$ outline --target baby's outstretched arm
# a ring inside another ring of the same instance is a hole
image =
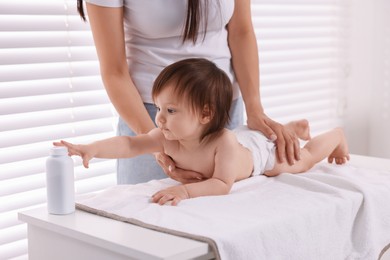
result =
[[[61,140],[60,142],[54,142],[53,144],[56,146],[64,146],[68,148],[68,152],[70,156],[75,155],[82,157],[84,167],[87,168],[89,167],[89,161],[93,158],[104,158],[111,159],[115,158],[132,157],[136,155],[137,149],[136,147],[131,148],[131,141],[132,137],[122,136],[118,136],[106,139],[105,139],[88,144],[75,144]]]
[[[52,143],[56,146],[64,146],[68,148],[69,155],[77,155],[82,157],[84,167],[88,168],[89,162],[92,158],[104,158],[108,159],[121,158],[128,158],[137,156],[142,154],[158,152],[163,152],[163,136],[160,130],[156,128],[152,130],[147,134],[140,135],[132,137],[130,136],[118,136],[94,142],[86,145],[78,144],[74,144],[64,141]]]

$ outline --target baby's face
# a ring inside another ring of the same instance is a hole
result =
[[[157,113],[155,119],[156,124],[161,130],[167,140],[182,140],[199,139],[204,128],[204,124],[201,124],[198,116],[191,109],[189,103],[182,99],[184,98],[179,99],[173,91],[173,87],[167,86],[155,99],[155,104],[157,108]]]

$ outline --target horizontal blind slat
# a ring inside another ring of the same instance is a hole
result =
[[[55,15],[61,15],[65,13],[72,15],[77,15],[77,11],[75,7],[77,2],[73,0],[61,1],[48,0],[42,1],[43,0],[38,1],[24,0],[0,0],[0,15],[22,15],[20,14],[27,15],[48,15],[46,14]]]
[[[43,79],[56,78],[71,77],[86,76],[95,75],[99,74],[99,64],[95,61],[74,61],[70,62],[68,61],[66,62],[25,64],[9,65],[0,65],[0,81],[9,81],[30,80]]]
[[[341,5],[336,5],[328,2],[327,0],[325,4],[316,4],[312,1],[297,3],[296,1],[288,3],[281,3],[281,1],[252,1],[251,11],[252,11],[253,20],[260,19],[264,17],[274,17],[281,16],[287,18],[292,16],[307,17],[313,17],[331,16],[336,17],[339,19],[344,19],[340,14],[341,9],[345,7]]]
[[[2,174],[0,176],[0,182],[20,178],[26,176],[40,174],[46,171],[46,167],[45,162],[48,155],[46,157],[42,157],[18,161],[16,162],[4,163],[0,165],[0,169]],[[75,179],[77,180],[96,176],[101,175],[108,173],[115,172],[115,164],[116,160],[96,159],[91,160],[91,165],[95,165],[90,169],[84,169],[82,163],[81,159],[73,157],[74,164],[75,168]],[[99,138],[107,138],[112,136],[112,134],[106,134],[105,136],[100,134]],[[88,143],[85,141],[80,141],[80,143]],[[75,140],[75,138],[71,138]]]
[[[337,29],[337,23],[340,21],[338,16],[328,16],[330,17],[322,16],[313,16],[301,17],[303,16],[290,17],[280,16],[282,17],[275,16],[270,17],[261,17],[253,20],[253,23],[256,28],[256,30],[260,32],[265,29],[268,28],[272,29],[276,28],[288,30],[292,30],[294,27],[299,28],[327,28],[329,27]]]
[[[46,203],[46,188],[41,188],[32,190],[24,191],[20,193],[16,193],[6,196],[2,197],[4,203],[0,204],[0,213],[15,210],[19,208],[23,208],[44,203]],[[87,192],[91,192],[101,190],[109,186],[115,185],[116,181],[116,174],[111,173],[91,178],[85,179],[75,182],[75,189],[77,194],[81,194]],[[90,185],[92,181],[95,185]]]
[[[313,80],[290,82],[283,84],[270,84],[262,86],[261,90],[262,96],[267,99],[274,96],[279,97],[284,95],[288,95],[298,93],[303,93],[312,92],[325,89],[336,86],[338,82],[337,80],[328,78],[329,79],[323,79]]]
[[[70,62],[70,60],[75,61],[96,61],[97,57],[96,54],[96,50],[91,46],[82,46],[78,47],[68,47],[34,48],[16,48],[0,49],[0,65],[30,64],[45,63]]]
[[[0,259],[13,259],[20,256],[25,254],[27,251],[28,246],[27,241],[27,239],[22,239],[24,240],[19,240],[8,244],[0,245]]]
[[[16,226],[22,224],[23,222],[18,220],[17,217],[18,213],[20,209],[17,209],[17,210],[0,213],[0,230],[3,229],[13,226]]]
[[[24,97],[16,98],[3,99],[0,105],[0,115],[6,115],[20,113],[27,113],[35,111],[42,111],[59,109],[64,108],[68,108],[86,106],[93,105],[105,104],[109,103],[109,100],[107,94],[101,90],[81,92],[73,92],[43,96]]]
[[[14,98],[30,96],[46,95],[69,92],[70,88],[80,92],[83,91],[88,91],[101,90],[104,88],[100,75],[93,75],[91,76],[64,78],[41,79],[37,80],[26,80],[10,81],[0,82],[0,98],[4,99],[9,98]]]
[[[260,78],[261,86],[265,86],[279,84],[285,84],[299,82],[315,80],[325,80],[334,77],[335,73],[339,73],[332,68],[328,68],[321,70],[300,71],[294,72],[287,72],[276,74],[269,74],[271,75],[263,74]]]
[[[260,53],[267,51],[280,51],[278,50],[290,51],[303,50],[321,48],[327,48],[332,47],[338,49],[342,43],[341,39],[337,38],[322,37],[312,38],[302,38],[298,39],[290,37],[291,38],[277,39],[265,39],[259,36],[257,37],[262,39],[258,41]],[[261,55],[260,58],[261,60]]]
[[[302,49],[293,51],[289,50],[287,51],[283,50],[273,51],[272,50],[268,51],[261,51],[261,61],[260,59],[261,64],[268,63],[276,62],[291,61],[299,61],[314,60],[321,59],[321,60],[337,56],[339,49],[337,48],[331,48],[320,48]]]
[[[41,170],[44,170],[37,174],[31,174],[27,176],[23,176],[18,178],[14,178],[0,181],[0,186],[4,187],[0,191],[0,198],[4,196],[8,196],[14,194],[20,193],[31,190],[41,189],[45,189],[46,185],[46,181],[45,168],[46,158],[40,158]],[[99,176],[113,173],[116,169],[115,164],[115,160],[101,160],[93,159],[90,163],[90,169],[85,169],[82,164],[82,160],[77,160],[74,170],[75,176],[75,181],[86,179],[94,178]]]
[[[305,71],[324,70],[330,68],[334,68],[335,72],[340,65],[337,60],[330,58],[324,59],[316,59],[301,61],[290,61],[280,62],[266,63],[260,62],[261,72],[268,75],[284,73],[285,72]]]
[[[66,139],[70,141],[79,143],[84,141],[82,140],[87,140],[91,141],[103,138],[106,138],[114,135],[112,129],[104,133],[95,133],[95,135],[91,134],[87,136],[80,135],[79,138],[75,138],[75,133],[70,133],[66,136],[57,136],[56,138],[42,142],[30,143],[22,145],[15,146],[3,148],[0,149],[0,164],[5,164],[13,162],[28,160],[35,158],[44,157],[48,156],[48,153],[52,145],[52,141],[57,141],[61,139]],[[91,140],[87,137],[91,136],[96,139]],[[107,120],[107,125],[109,122]]]
[[[11,243],[16,241],[25,239],[25,238],[27,235],[27,227],[25,224],[21,224],[19,225],[10,227],[2,229],[1,230],[2,236],[0,236],[0,246],[6,244]]]
[[[311,38],[320,38],[318,37],[327,38],[335,38],[340,32],[333,27],[327,27],[323,26],[325,27],[321,27],[305,28],[305,27],[289,29],[285,28],[261,28],[255,30],[255,33],[258,39],[285,39],[290,38],[288,39]]]
[[[0,48],[23,48],[44,47],[48,47],[75,46],[94,46],[93,40],[90,33],[82,31],[57,31],[47,32],[43,31],[39,32],[39,37],[36,37],[38,32],[8,32],[0,31]]]
[[[85,23],[81,22],[80,18],[76,15],[72,16],[69,16],[64,13],[64,15],[0,15],[0,31],[7,32],[19,32],[31,31],[38,32],[42,31],[46,32],[55,31],[89,31],[89,26]]]
[[[71,108],[59,109],[48,111],[31,112],[29,113],[14,114],[0,115],[0,131],[6,131],[19,130],[29,128],[38,127],[44,125],[54,125],[59,124],[74,123],[82,121],[86,121],[101,118],[112,118],[113,116],[112,106],[109,104],[103,104],[101,105],[97,105]]]
[[[8,211],[17,210],[15,209],[29,207],[36,205],[41,204],[46,202],[46,189],[40,189],[38,190],[30,190],[19,193],[13,194],[7,196],[3,196],[2,198],[4,202],[4,203],[0,204],[0,213],[2,213]]]
[[[299,7],[305,6],[316,7],[316,6],[320,8],[325,7],[332,7],[341,5],[342,1],[332,0],[254,0],[251,2],[253,6],[267,4],[277,5]]]
[[[16,130],[10,131],[4,131],[0,137],[0,148],[4,148],[22,145],[25,144],[55,140],[81,135],[86,135],[112,131],[113,129],[112,121],[112,117],[107,118],[100,118],[93,120],[74,122],[66,124],[54,125],[49,125],[38,127],[27,129]],[[28,132],[28,135],[25,133]]]

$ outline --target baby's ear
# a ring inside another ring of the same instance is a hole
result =
[[[214,113],[212,109],[209,105],[205,105],[202,111],[200,121],[202,124],[206,124],[210,122],[212,119],[214,115]]]

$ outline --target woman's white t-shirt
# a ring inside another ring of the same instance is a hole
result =
[[[124,9],[124,24],[127,61],[130,75],[140,94],[144,102],[148,103],[152,103],[151,90],[154,80],[163,68],[177,61],[188,58],[205,58],[211,60],[227,73],[233,84],[233,99],[239,97],[239,89],[234,74],[231,63],[231,54],[228,45],[228,34],[226,26],[232,16],[234,9],[234,0],[221,0],[223,1],[212,0],[208,1],[208,8],[201,8],[207,11],[201,15],[207,15],[207,32],[204,37],[204,22],[200,23],[200,31],[197,42],[187,41],[183,43],[182,36],[186,17],[187,7],[187,1],[183,0],[85,0],[89,3],[107,7],[119,7]]]

